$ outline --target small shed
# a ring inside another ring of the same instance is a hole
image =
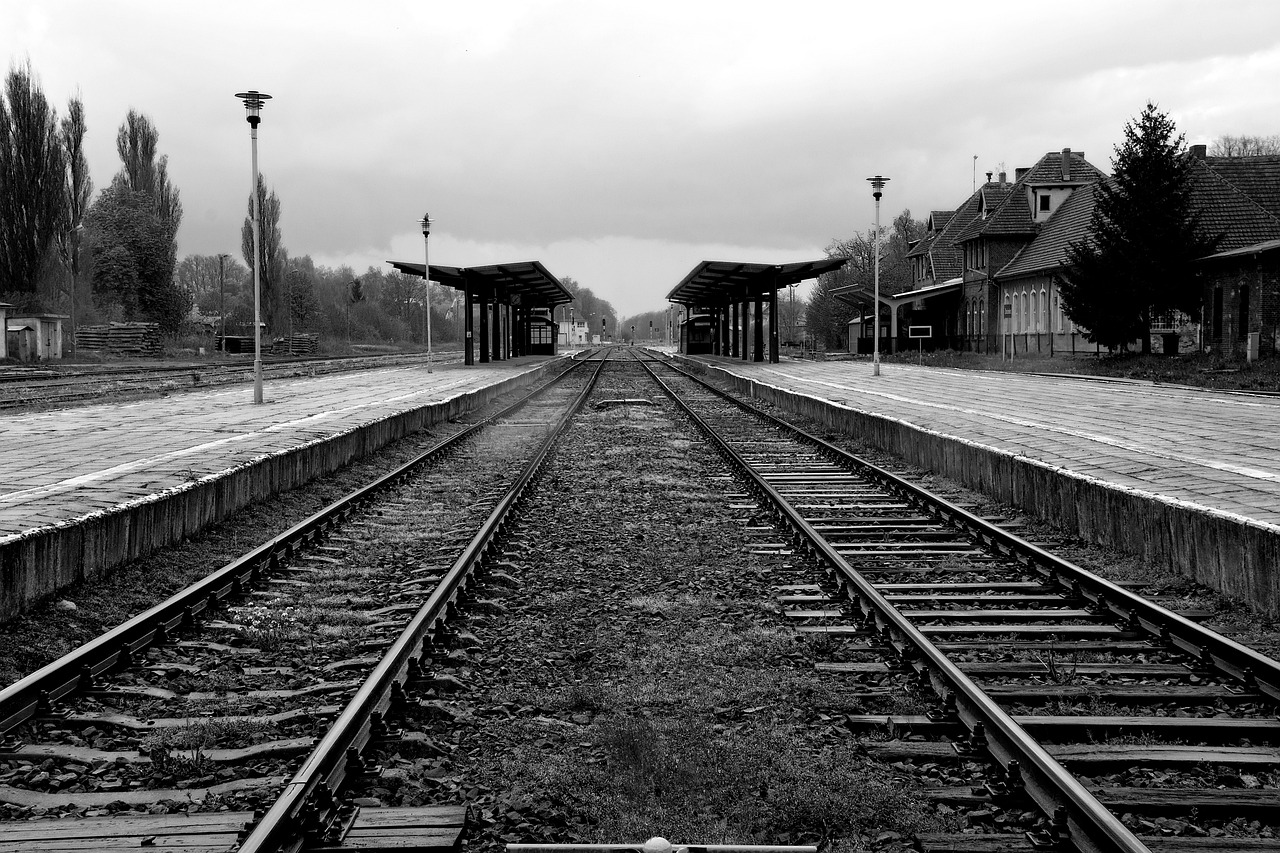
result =
[[[8,317],[5,322],[6,336],[6,350],[13,349],[21,361],[51,360],[61,359],[63,355],[63,321],[68,319],[68,315],[54,314],[28,314],[28,315]],[[28,331],[35,337],[33,343],[23,344]]]

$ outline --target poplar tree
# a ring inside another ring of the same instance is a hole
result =
[[[25,66],[10,68],[0,100],[0,292],[20,293],[29,298],[37,291],[42,272],[66,223],[64,188],[65,157],[59,136],[56,110],[47,102],[29,62]]]
[[[276,318],[287,318],[287,300],[280,292],[284,274],[285,254],[280,227],[281,203],[274,190],[268,193],[264,177],[259,173],[257,187],[260,219],[259,226],[259,264],[262,322],[274,331]],[[253,194],[248,199],[247,214],[242,227],[242,254],[249,269],[251,283],[254,262],[253,219]]]
[[[1204,237],[1191,205],[1192,164],[1186,153],[1185,142],[1168,115],[1149,102],[1139,118],[1126,124],[1123,143],[1115,148],[1113,178],[1098,185],[1088,238],[1071,243],[1061,289],[1065,313],[1074,323],[1085,328],[1087,340],[1122,350],[1138,338],[1143,353],[1150,353],[1150,331],[1153,317],[1173,309],[1195,314],[1202,296],[1194,261],[1212,252],[1217,240]]]

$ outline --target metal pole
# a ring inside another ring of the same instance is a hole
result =
[[[258,184],[257,123],[251,123],[251,140],[253,183],[252,187],[253,207],[254,284],[254,320],[255,342],[254,373],[254,404],[263,403],[263,383],[261,353],[261,295],[260,272],[260,204]]]
[[[433,371],[430,313],[431,291],[429,260],[429,228],[431,221],[428,214],[424,214],[423,226],[424,240],[424,274],[425,290],[424,319],[427,350],[427,371],[430,375]]]
[[[873,196],[875,200],[875,217],[873,275],[874,282],[873,299],[873,376],[880,376],[879,329],[879,313],[880,309],[879,286],[880,202],[884,185],[890,179],[877,175],[866,179],[873,186]]]
[[[228,256],[224,253],[218,254],[220,270],[219,276],[220,294],[220,314],[219,333],[222,349],[225,350],[225,260]]]

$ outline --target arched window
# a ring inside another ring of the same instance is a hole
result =
[[[1020,294],[1015,292],[1012,297],[1012,315],[1013,315],[1010,332],[1020,332],[1021,330]]]
[[[1049,332],[1049,310],[1046,291],[1042,288],[1040,293],[1041,315],[1041,322],[1040,327],[1042,331]]]
[[[985,296],[979,298],[978,313],[978,318],[979,334],[984,334],[986,329],[986,321]]]
[[[1063,332],[1060,301],[1060,297],[1055,287],[1052,293],[1052,309],[1051,314],[1054,324],[1054,330],[1057,332]]]
[[[1038,306],[1038,294],[1033,290],[1030,295],[1030,320],[1027,326],[1027,331],[1039,331],[1037,323],[1039,317]]]
[[[1022,307],[1023,312],[1022,319],[1022,331],[1030,331],[1030,321],[1031,319],[1029,295],[1025,292],[1023,292]]]

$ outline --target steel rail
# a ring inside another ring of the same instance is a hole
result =
[[[788,523],[808,547],[841,575],[846,584],[855,588],[860,608],[871,617],[880,631],[897,639],[903,652],[913,652],[926,662],[936,691],[954,703],[957,716],[969,730],[974,741],[979,740],[1010,778],[1016,778],[1067,841],[1086,853],[1150,853],[1149,848],[1094,797],[1023,728],[931,642],[828,543],[783,496],[646,364],[653,378],[702,431],[747,478],[753,493],[773,506],[776,514]],[[678,372],[754,414],[758,411],[711,387],[700,379]],[[798,432],[788,425],[782,424],[788,431]]]
[[[1099,615],[1109,615],[1134,632],[1143,632],[1199,659],[1204,666],[1221,671],[1240,681],[1245,690],[1255,690],[1280,703],[1280,662],[1243,645],[1043,549],[957,505],[816,436],[799,429],[777,417],[740,400],[673,365],[667,365],[713,393],[802,438],[834,458],[868,473],[925,509],[969,530],[978,541],[1003,555],[1012,557],[1040,574],[1050,583],[1085,599]]]
[[[540,475],[551,450],[591,392],[608,358],[602,358],[583,391],[559,418],[523,470],[414,616],[289,782],[283,792],[242,843],[238,853],[296,853],[308,839],[326,831],[336,821],[341,809],[338,797],[349,775],[364,772],[362,753],[385,726],[386,715],[405,700],[405,688],[422,674],[422,661],[460,599],[476,579],[476,570],[494,549],[514,507]]]
[[[439,442],[401,466],[332,503],[278,535],[251,550],[191,586],[126,621],[93,640],[0,690],[0,737],[8,736],[13,729],[40,713],[48,712],[54,702],[76,691],[90,688],[96,675],[127,664],[132,654],[153,644],[166,641],[171,632],[192,624],[195,618],[217,606],[219,602],[237,596],[261,583],[290,555],[310,541],[318,541],[334,525],[344,520],[364,501],[413,473],[416,469],[448,453],[472,435],[521,406],[569,372],[565,371],[552,381],[530,391],[508,407]]]

